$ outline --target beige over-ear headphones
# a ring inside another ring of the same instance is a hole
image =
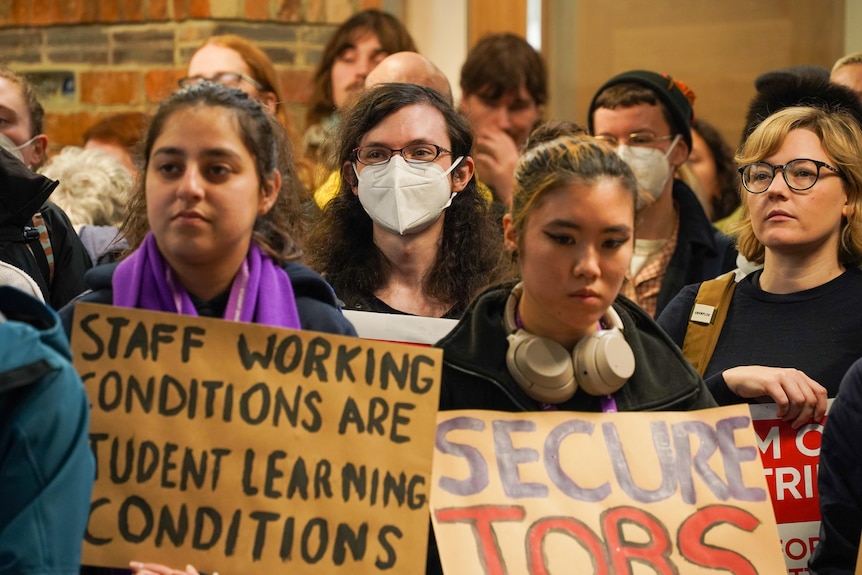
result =
[[[622,333],[623,328],[621,319],[613,307],[609,307],[605,315],[612,329],[603,329],[580,340],[570,354],[563,346],[554,341],[531,334],[518,327],[515,318],[516,310],[523,288],[520,282],[512,290],[507,301],[504,314],[505,328],[509,332],[506,361],[510,374],[528,395],[538,401],[548,403],[561,403],[571,398],[579,387],[590,395],[601,396],[612,394],[625,384],[634,372],[635,364],[634,355]]]

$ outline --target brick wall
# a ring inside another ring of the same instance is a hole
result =
[[[235,33],[255,41],[275,63],[286,99],[300,129],[310,93],[310,78],[333,28],[360,8],[381,7],[381,0],[0,0],[0,60],[35,83],[46,112],[46,128],[53,151],[70,144],[81,144],[83,132],[102,116],[122,111],[148,111],[175,88],[192,53],[209,35]]]

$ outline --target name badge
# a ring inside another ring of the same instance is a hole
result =
[[[704,304],[695,304],[691,314],[690,319],[693,322],[704,325],[711,325],[716,309],[716,307]]]

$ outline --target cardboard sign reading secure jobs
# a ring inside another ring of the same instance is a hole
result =
[[[785,571],[777,529],[747,405],[740,405],[693,412],[589,413],[566,412],[512,413],[473,411],[441,412],[438,419],[432,493],[432,517],[444,571],[448,574],[539,575],[562,573],[695,575],[721,573],[774,575]]]
[[[97,474],[84,548],[84,564],[123,567],[131,560],[154,561],[180,567],[190,563],[200,570],[230,575],[255,572],[340,573],[417,573],[424,569],[433,442],[442,355],[440,350],[310,332],[82,303],[76,307],[72,345],[75,364],[87,388],[92,406],[91,445],[96,458]]]

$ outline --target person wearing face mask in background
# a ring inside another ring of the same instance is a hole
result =
[[[84,274],[92,265],[89,257],[66,214],[48,199],[57,183],[32,171],[44,162],[48,139],[43,130],[44,109],[39,102],[32,86],[27,80],[7,68],[0,67],[0,137],[0,218],[0,259],[24,271],[36,281],[47,303],[56,310],[86,289]]]
[[[471,156],[472,134],[464,119],[435,90],[411,84],[389,83],[370,88],[352,106],[340,125],[338,158],[342,166],[340,192],[330,201],[307,239],[307,263],[326,277],[348,309],[457,319],[475,292],[492,280],[499,260],[500,246],[488,203],[477,192]]]
[[[598,90],[589,107],[588,122],[592,135],[616,147],[618,155],[632,168],[638,183],[638,220],[633,258],[622,293],[635,301],[655,318],[679,290],[686,285],[715,277],[735,268],[736,251],[731,240],[712,226],[694,193],[681,181],[673,177],[674,170],[686,160],[692,147],[691,124],[693,119],[692,94],[689,89],[669,76],[642,69],[619,74],[608,81]]]
[[[379,84],[398,82],[420,85],[436,90],[448,103],[454,105],[452,90],[446,75],[432,61],[416,52],[404,51],[387,56],[367,76],[365,82],[366,89]],[[314,193],[315,208],[324,209],[329,201],[337,194],[341,184],[340,169],[333,169],[329,177]],[[495,201],[493,194],[489,187],[480,181],[477,176],[477,184],[480,195],[489,202]],[[500,208],[506,209],[499,202],[495,202],[492,207],[496,210],[494,216],[498,221],[502,214]]]
[[[365,80],[365,89],[370,88],[378,84],[398,82],[414,84],[428,87],[437,91],[449,104],[453,103],[451,88],[447,78],[441,70],[428,59],[416,52],[405,51],[389,55],[380,62],[368,75]],[[326,182],[315,190],[313,197],[316,207],[322,210],[331,199],[337,195],[341,182],[340,167],[333,169]]]

